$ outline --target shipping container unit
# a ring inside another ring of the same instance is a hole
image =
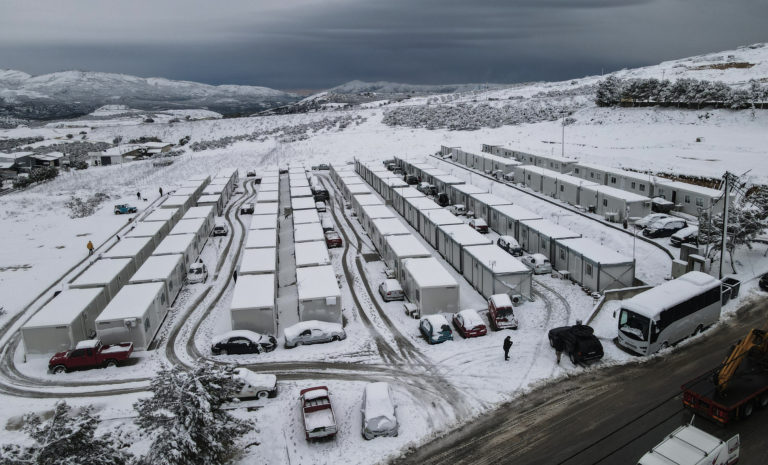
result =
[[[261,183],[258,191],[259,193],[266,192],[279,192],[279,184],[267,184]]]
[[[311,241],[309,242],[302,242],[295,244],[295,261],[297,267],[316,266],[322,266],[331,264],[329,253],[326,245],[324,241]]]
[[[433,248],[438,249],[438,230],[440,226],[449,225],[463,224],[462,220],[444,209],[440,208],[421,211],[419,226],[419,233]]]
[[[330,175],[335,184],[340,184],[340,178],[350,173],[354,173],[356,168],[355,165],[339,165],[331,164],[330,169]]]
[[[190,188],[194,189],[195,198],[199,201],[199,198],[202,194],[206,185],[210,182],[210,176],[206,176],[202,179],[189,179],[185,181],[180,185],[183,187]]]
[[[517,152],[518,159],[522,164],[533,165],[539,167],[544,168],[562,173],[567,173],[572,172],[574,167],[578,162],[578,160],[571,158],[567,158],[551,155],[534,154],[519,152]]]
[[[317,210],[300,210],[293,212],[293,223],[295,224],[316,223],[320,223],[320,218]]]
[[[409,301],[417,306],[421,316],[440,313],[456,313],[459,309],[459,286],[454,278],[439,262],[435,257],[428,258],[414,258],[405,260],[403,266],[404,273],[403,284],[403,290]]]
[[[258,203],[254,204],[254,209],[253,214],[254,216],[263,215],[279,215],[279,207],[277,202],[266,202],[264,203]]]
[[[440,176],[445,176],[449,174],[442,169],[431,167],[433,168],[426,168],[422,169],[422,181],[430,184],[435,185],[436,178]]]
[[[213,206],[217,216],[222,216],[224,209],[225,205],[224,198],[221,194],[204,194],[199,197],[197,202],[197,206]]]
[[[420,228],[421,215],[427,211],[432,210],[443,209],[438,204],[431,199],[426,197],[413,197],[404,199],[405,209],[405,214],[403,215],[406,220],[414,229],[419,230]]]
[[[484,162],[482,171],[489,174],[500,175],[505,175],[513,173],[517,166],[522,166],[521,162],[508,158],[498,156],[491,154],[482,155]]]
[[[380,255],[383,255],[384,251],[386,237],[392,235],[408,235],[412,233],[409,230],[399,218],[394,217],[388,218],[376,219],[372,221],[372,230],[369,235],[373,243]]]
[[[652,196],[652,191],[653,183],[650,175],[628,171],[617,168],[594,164],[580,162],[574,166],[573,175],[589,181],[646,196]]]
[[[262,178],[262,183],[260,184],[279,184],[279,175],[269,176],[266,173]]]
[[[467,166],[467,152],[460,149],[455,149],[452,154],[451,159],[455,162],[462,165]],[[473,159],[471,153],[469,159],[469,163],[473,163]]]
[[[198,192],[196,188],[192,187],[182,187],[177,188],[173,191],[171,193],[172,196],[189,196],[192,198],[192,202],[195,203],[198,197]]]
[[[580,204],[589,211],[599,214],[609,221],[617,222],[621,222],[630,217],[637,218],[641,218],[651,213],[651,200],[650,198],[608,186],[583,186],[580,198]]]
[[[278,218],[277,214],[262,214],[260,215],[253,215],[250,222],[248,227],[249,231],[254,230],[272,229],[273,230],[277,229]]]
[[[272,247],[277,247],[278,243],[277,229],[257,229],[255,230],[249,230],[244,246],[245,249],[267,248]]]
[[[556,252],[555,241],[563,239],[580,238],[581,234],[575,233],[564,227],[558,225],[548,220],[542,219],[538,220],[528,220],[520,221],[518,242],[522,248],[531,254],[540,253],[544,255],[549,259],[551,263],[555,263]]]
[[[305,197],[300,197],[296,198],[291,198],[291,207],[293,211],[304,210],[312,210],[316,208],[315,202],[313,198]]]
[[[431,252],[423,245],[415,235],[410,234],[408,235],[390,235],[385,238],[384,252],[382,256],[388,268],[394,271],[395,278],[402,282],[403,278],[403,266],[404,260],[411,258],[426,258],[432,256]]]
[[[467,210],[473,212],[475,218],[482,218],[490,225],[491,207],[495,206],[508,205],[512,203],[508,200],[489,193],[482,193],[478,194],[473,194],[469,196],[469,202],[466,206]]]
[[[690,215],[698,217],[701,211],[707,211],[711,208],[714,213],[722,211],[723,207],[722,199],[724,196],[723,191],[704,187],[682,182],[656,178],[654,185],[653,197],[660,197],[674,203],[677,210]],[[732,203],[735,195],[731,194],[729,201]]]
[[[506,253],[499,253],[500,249],[495,245],[466,246],[463,250],[463,275],[467,280],[486,300],[495,294],[520,295],[526,298],[531,299],[532,272],[529,268],[517,259]]]
[[[434,184],[439,194],[440,193],[447,193],[450,186],[464,184],[466,182],[450,174],[446,174],[444,175],[435,176],[433,184]]]
[[[136,227],[134,228],[139,230],[138,234],[146,234],[147,231],[159,230],[161,236],[165,236],[177,222],[179,218],[175,221],[171,219],[174,215],[178,215],[181,211],[180,209],[166,209],[172,214],[168,215],[158,214],[153,216],[154,213],[162,212],[164,209],[158,208],[146,218],[136,223]],[[151,223],[153,227],[138,227],[143,223]],[[127,233],[125,237],[134,237]],[[149,237],[147,236],[139,236],[142,237]]]
[[[160,206],[160,208],[177,209],[181,211],[182,215],[192,206],[196,205],[196,199],[191,195],[170,195],[164,200]]]
[[[69,287],[75,289],[103,288],[106,301],[110,300],[115,296],[122,286],[128,283],[131,277],[137,269],[133,260],[129,258],[118,258],[114,259],[100,259],[95,261],[85,270],[73,280],[69,283]]]
[[[239,172],[237,168],[231,167],[224,167],[226,168],[221,168],[218,172],[215,177],[221,179],[228,179],[233,185],[233,191],[235,186],[239,181]]]
[[[388,190],[390,189],[390,182],[402,182],[402,180],[399,176],[395,175],[388,171],[385,173],[374,173],[372,188],[378,193],[382,195]]]
[[[372,194],[373,192],[372,188],[365,184],[353,184],[346,187],[346,192],[345,199],[347,202],[351,202],[351,197],[355,195]]]
[[[456,146],[447,146],[441,145],[440,151],[440,155],[443,157],[451,156],[455,151],[456,150],[460,149],[460,147]]]
[[[225,205],[228,203],[232,193],[228,190],[226,185],[222,184],[213,184],[213,183],[206,186],[203,191],[203,195],[220,195],[222,204]]]
[[[314,241],[321,241],[325,239],[324,233],[320,223],[306,223],[302,224],[294,224],[294,243]]]
[[[300,321],[316,320],[342,324],[341,294],[333,266],[327,266],[304,267],[296,269],[297,281],[299,316]]]
[[[134,269],[138,269],[151,254],[155,248],[155,244],[152,237],[126,237],[111,247],[108,251],[101,254],[100,258],[110,259],[127,258],[132,260]]]
[[[258,191],[256,198],[256,203],[274,202],[278,202],[279,198],[279,191]]]
[[[515,170],[514,181],[519,184],[523,184],[534,191],[542,193],[551,197],[555,197],[556,189],[555,185],[557,177],[562,173],[544,168],[533,166],[522,166]],[[545,186],[550,190],[545,193]]]
[[[124,238],[151,238],[153,244],[153,248],[159,244],[168,232],[168,223],[166,222],[154,221],[156,222],[138,222],[130,231],[125,234]]]
[[[186,270],[188,270],[191,264],[196,261],[200,254],[200,250],[197,249],[197,238],[195,234],[174,234],[166,237],[155,250],[152,255],[154,256],[173,255],[181,255],[183,258],[183,263]]]
[[[445,225],[438,227],[438,250],[445,260],[455,269],[461,273],[463,269],[463,256],[462,252],[463,248],[471,246],[491,244],[493,242],[484,235],[479,233],[466,224],[460,224],[458,225]]]
[[[299,177],[290,177],[289,179],[289,183],[291,187],[310,187],[308,180],[303,176]]]
[[[568,271],[569,279],[593,291],[600,292],[611,289],[630,287],[634,286],[635,270],[634,260],[586,238],[556,240],[556,256],[552,263],[553,267],[562,271]]]
[[[132,342],[135,350],[147,350],[150,346],[162,323],[167,313],[168,308],[165,287],[161,281],[139,284],[129,284],[123,287],[99,315],[96,320],[96,333],[103,344],[118,344],[124,342]]]
[[[462,204],[466,206],[468,205],[470,195],[475,194],[484,193],[488,191],[471,184],[461,184],[459,185],[455,185],[450,188],[448,192],[449,199],[451,204]]]
[[[391,208],[383,205],[367,205],[361,207],[361,215],[358,216],[358,220],[368,234],[372,231],[372,221],[377,219],[386,218],[394,218],[398,216]]]
[[[392,199],[392,194],[393,190],[405,188],[410,186],[400,178],[396,177],[397,178],[389,178],[384,181],[382,190],[381,195],[385,201],[391,203]]]
[[[350,177],[340,178],[340,182],[337,184],[341,191],[344,198],[348,201],[351,199],[352,194],[349,190],[354,186],[363,186],[365,189],[363,193],[369,193],[372,191],[368,187],[363,179],[359,175],[354,175],[354,177]]]
[[[426,195],[412,187],[401,187],[392,189],[390,193],[392,207],[401,215],[405,216],[405,199],[416,198],[426,198]]]
[[[352,196],[351,200],[351,204],[352,208],[357,216],[360,217],[361,211],[362,206],[373,205],[384,205],[384,202],[377,196],[373,194],[361,194]]]
[[[577,177],[566,174],[557,174],[554,179],[547,177],[545,178],[542,193],[549,195],[571,205],[580,205],[581,196],[583,195],[583,188],[587,186],[597,186],[600,184]]]
[[[215,224],[215,209],[210,206],[199,206],[197,207],[192,207],[183,215],[182,220],[201,218],[205,219],[205,230],[207,231],[207,235],[211,233]]]
[[[144,222],[155,222],[153,221],[168,222],[168,230],[174,226],[175,226],[176,222],[180,220],[182,216],[181,210],[177,208],[176,209],[166,208],[157,208],[148,215],[141,220]]]
[[[300,197],[313,197],[312,190],[308,187],[290,187],[290,194],[291,198]]]
[[[238,269],[238,275],[265,274],[272,274],[277,273],[278,261],[276,248],[272,247],[270,248],[249,248],[244,250]]]
[[[169,235],[189,234],[193,234],[195,237],[194,245],[198,255],[201,253],[210,235],[211,230],[208,230],[208,224],[205,218],[194,218],[190,219],[181,219],[171,231]]]
[[[298,174],[305,175],[306,169],[302,166],[297,165],[295,166],[290,166],[289,169],[289,175],[294,175]]]
[[[142,265],[130,279],[130,284],[156,283],[163,283],[165,299],[163,303],[171,306],[182,287],[186,274],[186,268],[181,254],[175,255],[154,255],[148,258],[146,262]]]
[[[489,222],[489,227],[500,235],[508,235],[513,237],[519,241],[519,225],[520,221],[542,219],[541,215],[530,211],[518,205],[498,205],[490,208],[491,212],[491,217]]]
[[[71,289],[65,290],[47,303],[28,320],[22,327],[20,332],[24,346],[25,354],[30,355],[51,354],[72,349],[80,341],[91,338],[95,333],[95,320],[108,303],[103,288],[92,288],[88,289]]]

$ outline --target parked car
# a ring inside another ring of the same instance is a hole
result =
[[[768,273],[762,275],[759,281],[759,286],[761,290],[766,291],[768,292]]]
[[[273,351],[277,346],[277,341],[275,337],[264,335],[248,330],[234,330],[222,334],[212,339],[211,352],[215,355],[242,354],[256,354]]]
[[[670,217],[670,215],[663,213],[652,213],[638,220],[634,223],[636,226],[644,229],[645,228],[652,223],[658,220],[664,219]]]
[[[395,279],[387,279],[381,283],[378,289],[381,296],[384,301],[404,300],[404,293],[402,288],[399,282]]]
[[[491,328],[497,331],[503,329],[518,329],[518,321],[514,315],[513,304],[508,294],[494,294],[488,301],[488,316]]]
[[[382,163],[385,167],[389,168],[390,165],[395,165],[396,167],[396,160],[394,159],[386,159],[382,161]]]
[[[471,227],[481,234],[488,234],[488,226],[485,220],[481,218],[474,218],[470,220],[469,225]]]
[[[335,230],[325,231],[325,240],[327,248],[335,248],[342,247],[343,243],[341,237],[338,232],[334,231]]]
[[[241,206],[240,210],[240,214],[242,215],[249,214],[253,214],[255,208],[253,203],[246,203]]]
[[[400,175],[404,173],[402,168],[401,167],[397,167],[393,170],[393,174],[398,175]]]
[[[342,340],[346,338],[346,334],[341,324],[312,320],[297,323],[284,329],[285,348],[292,348],[301,345],[316,344]]]
[[[233,370],[235,379],[243,383],[243,387],[235,397],[239,399],[249,399],[253,398],[262,399],[269,397],[272,398],[277,395],[277,377],[272,374],[258,374],[246,368],[238,367]]]
[[[262,180],[262,177],[260,176],[256,176],[254,179],[254,183],[257,184],[261,184]]]
[[[48,367],[50,372],[54,374],[58,374],[74,370],[104,367],[114,367],[128,359],[133,351],[133,343],[127,342],[109,345],[104,344],[98,339],[91,339],[78,342],[75,347],[75,349],[54,354],[49,361]]]
[[[114,214],[127,214],[136,213],[137,211],[137,207],[125,204],[114,205]]]
[[[561,342],[565,353],[574,365],[589,362],[600,360],[604,354],[602,345],[595,335],[592,327],[578,323],[576,325],[560,327],[551,329],[548,334],[550,345],[555,348]]]
[[[478,337],[483,336],[487,334],[487,328],[477,311],[472,309],[464,309],[453,315],[453,323],[460,335],[465,338]]]
[[[542,254],[537,253],[531,255],[525,256],[520,258],[520,261],[527,266],[532,270],[534,274],[547,274],[552,272],[552,267],[550,262],[548,258]]]
[[[466,215],[466,209],[465,205],[461,204],[455,204],[448,207],[449,212],[450,212],[455,215],[458,216]]]
[[[513,256],[518,257],[523,255],[523,250],[517,241],[512,236],[504,235],[497,238],[497,245],[508,253]]]
[[[443,192],[441,192],[436,195],[436,200],[435,198],[436,204],[437,202],[439,206],[444,207],[448,206],[450,202],[447,194]]]
[[[386,165],[387,170],[389,171],[393,171],[396,167],[397,165],[394,163],[390,163]]]
[[[246,174],[246,177],[255,177],[256,175],[256,171],[254,170],[248,170]]]
[[[688,226],[674,233],[670,238],[670,243],[672,246],[679,247],[685,243],[698,244],[698,240],[699,230],[697,226]]]
[[[315,204],[316,210],[319,212],[326,212],[327,210],[325,202],[321,201],[317,201]]]
[[[189,284],[203,283],[207,281],[208,273],[206,265],[202,262],[198,261],[191,264],[187,273],[186,279]]]
[[[334,231],[335,227],[333,221],[329,218],[325,216],[324,215],[321,219],[321,226],[323,230],[324,233],[328,231]]]
[[[503,181],[509,183],[514,182],[514,173],[507,173],[502,176]]]
[[[420,320],[419,329],[429,344],[435,344],[444,342],[449,340],[453,340],[452,331],[446,318],[440,314],[432,314],[424,317]]]
[[[319,164],[318,166],[318,170],[330,170],[330,166],[327,164]]]
[[[426,182],[420,182],[418,186],[417,185],[417,190],[428,196],[432,196],[437,195],[437,190],[436,186],[433,185]]]
[[[365,440],[370,440],[378,436],[392,436],[396,437],[398,434],[398,421],[396,415],[397,406],[389,384],[385,382],[374,382],[366,385],[364,389],[362,401],[362,434]]]
[[[329,195],[328,191],[324,188],[319,188],[314,191],[313,195],[313,199],[317,202],[324,202],[329,200]]]
[[[405,182],[409,185],[415,185],[419,183],[420,182],[418,177],[414,175],[405,175],[404,178],[404,182]]]
[[[687,223],[682,219],[674,217],[669,217],[667,218],[657,220],[647,226],[643,231],[643,235],[650,238],[667,237],[686,227]]]
[[[330,437],[335,436],[337,432],[337,427],[328,389],[325,385],[309,388],[300,391],[300,402],[305,430],[305,436],[307,440]]]
[[[212,235],[215,236],[227,236],[229,231],[228,232],[228,227],[226,223],[222,222],[216,222],[212,231]]]

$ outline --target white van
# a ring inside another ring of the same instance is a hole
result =
[[[681,465],[730,465],[736,463],[739,456],[740,444],[739,435],[734,436],[726,442],[699,429],[690,424],[680,427],[667,436],[664,440],[647,453],[638,461],[638,465],[664,465],[673,463]]]
[[[362,402],[362,434],[365,439],[369,440],[379,436],[398,436],[398,423],[396,415],[396,404],[389,384],[385,382],[375,382],[367,384],[364,390]]]

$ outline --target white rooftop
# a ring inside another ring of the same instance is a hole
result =
[[[414,188],[409,186],[410,187],[394,188],[392,192],[396,192],[400,197],[406,198],[427,197],[423,193]]]
[[[213,206],[210,205],[206,206],[198,206],[189,208],[185,214],[183,215],[182,219],[201,218],[207,218],[210,216],[214,216],[215,214]]]
[[[124,236],[126,237],[153,237],[161,231],[165,226],[165,222],[152,221],[154,222],[141,222],[137,223],[135,227]]]
[[[521,165],[522,163],[514,159],[508,158],[486,153],[483,153],[481,156],[487,160],[508,165]]]
[[[471,198],[490,206],[499,205],[511,204],[510,201],[502,198],[493,194],[487,193],[482,193],[478,194],[472,194]]]
[[[319,241],[324,240],[325,236],[320,223],[305,223],[303,224],[294,224],[294,242]]]
[[[404,267],[414,279],[419,287],[423,288],[444,287],[459,287],[453,276],[444,268],[436,258],[431,257],[429,258],[411,258],[404,260]]]
[[[395,188],[404,187],[408,186],[408,184],[398,177],[394,177],[396,178],[391,178],[383,180],[384,183],[391,188]]]
[[[538,154],[530,154],[537,158],[551,161],[555,161],[563,163],[571,163],[578,162],[578,160],[573,158],[567,158],[559,156],[554,155]]]
[[[596,186],[600,184],[580,177],[567,174],[557,173],[559,174],[554,175],[558,182],[563,183],[584,187],[589,186]]]
[[[398,216],[389,207],[382,205],[366,205],[361,207],[364,216],[366,216],[371,219],[380,218],[392,218]]]
[[[179,221],[169,233],[170,235],[183,234],[196,234],[202,229],[206,222],[206,218],[192,218],[188,219],[183,219]]]
[[[158,282],[132,284],[124,285],[114,298],[109,302],[104,310],[97,318],[95,322],[117,320],[142,317],[158,295],[164,292],[164,283]]]
[[[200,174],[198,175],[194,175],[188,178],[188,181],[202,181],[209,182],[211,178],[210,179],[210,175]]]
[[[341,293],[336,278],[336,273],[331,265],[326,266],[304,267],[296,269],[297,279],[298,297],[299,301],[330,297],[334,297],[341,298]]]
[[[628,257],[597,243],[587,238],[575,238],[571,239],[564,239],[557,242],[562,245],[596,263],[603,264],[619,264],[632,263],[632,258]]]
[[[133,258],[141,251],[153,240],[151,237],[126,237],[117,243],[110,249],[106,252],[102,254],[102,258],[126,258],[128,257]]]
[[[119,258],[111,259],[107,258],[97,260],[93,263],[70,284],[77,286],[88,285],[105,285],[111,282],[114,277],[124,271],[126,267],[130,266],[133,261],[129,258]]]
[[[669,281],[639,294],[629,299],[622,301],[622,307],[652,319],[656,319],[660,311],[685,301],[707,290],[720,286],[721,282],[715,278],[702,272],[692,271],[676,279]]]
[[[291,199],[291,206],[294,211],[298,210],[311,209],[315,209],[315,202],[313,198],[309,197],[298,197]]]
[[[359,175],[350,173],[351,174],[342,174],[340,179],[342,184],[346,186],[357,184],[365,184],[365,182]]]
[[[214,204],[218,203],[221,198],[221,193],[217,194],[205,194],[200,196],[197,201],[198,205],[210,204]]]
[[[394,218],[383,218],[372,220],[373,228],[379,232],[382,236],[406,234],[410,234],[409,230],[400,219],[392,217]]]
[[[172,255],[151,255],[130,279],[131,283],[146,281],[164,280],[171,276],[182,261],[182,257],[179,253]]]
[[[244,247],[247,249],[269,247],[277,247],[277,234],[276,229],[259,229],[257,230],[249,230],[247,238]]]
[[[463,246],[491,244],[491,240],[484,235],[479,233],[475,230],[466,224],[458,224],[454,225],[445,225],[439,226],[439,229],[449,236],[450,236],[453,241]]]
[[[431,167],[429,168],[423,168],[422,171],[427,174],[434,177],[438,176],[447,175],[448,173],[438,168]]]
[[[541,219],[541,215],[530,211],[518,205],[499,205],[492,208],[497,211],[501,214],[509,218],[519,221],[523,220],[536,219]]]
[[[404,201],[412,207],[418,210],[426,210],[441,209],[443,208],[431,199],[426,197],[413,197],[407,198]]]
[[[277,202],[266,202],[262,203],[258,203],[254,204],[254,210],[253,215],[276,215],[279,209]]]
[[[306,177],[301,176],[303,177],[297,178],[291,177],[290,180],[290,186],[293,187],[309,187],[309,183]]]
[[[96,299],[104,292],[102,288],[92,288],[88,289],[68,289],[63,291],[44,306],[24,324],[24,328],[39,327],[46,327],[70,324]]]
[[[159,221],[167,221],[175,217],[179,212],[179,208],[157,208],[151,213],[145,217],[142,221],[146,222]]]
[[[277,228],[277,214],[265,214],[261,215],[253,215],[250,222],[249,226],[249,230],[273,230]]]
[[[257,203],[272,202],[278,202],[279,196],[279,191],[261,191],[261,189],[257,195],[256,201]]]
[[[298,210],[293,212],[293,220],[294,224],[315,223],[320,223],[320,218],[317,210],[311,209],[307,209],[305,210]]]
[[[239,272],[242,274],[251,274],[272,272],[276,272],[277,262],[276,248],[272,247],[267,248],[247,248],[243,253],[239,268]]]
[[[295,243],[295,261],[297,267],[326,265],[330,264],[330,259],[327,247],[324,241],[311,241],[307,242]]]
[[[500,249],[494,245],[478,245],[464,248],[466,251],[487,268],[493,270],[494,273],[506,274],[513,273],[519,273],[530,274],[531,270],[516,258],[508,254],[503,253],[499,253]]]
[[[466,194],[473,194],[484,193],[488,191],[471,184],[460,184],[454,186],[454,189],[459,192]]]
[[[520,222],[526,226],[551,239],[560,239],[581,237],[581,234],[573,232],[567,228],[563,227],[544,219],[540,219],[536,220],[524,220]]]
[[[290,196],[293,197],[312,197],[312,192],[310,188],[308,187],[291,187],[290,190]]]
[[[657,185],[662,185],[674,189],[687,191],[696,193],[700,195],[712,198],[718,198],[724,195],[722,191],[705,187],[683,182],[670,180],[662,178],[656,178],[655,181]]]
[[[197,188],[195,187],[181,187],[174,190],[172,196],[188,196],[193,195],[197,193]]]
[[[424,217],[430,222],[436,225],[462,224],[464,222],[462,220],[448,211],[442,208],[438,209],[424,211]]]
[[[279,176],[269,176],[265,174],[262,179],[262,183],[260,184],[278,184],[279,182]]]
[[[452,185],[463,184],[466,182],[465,181],[453,175],[447,174],[443,174],[445,175],[434,176],[436,180],[437,179],[445,184]]]
[[[227,186],[222,184],[208,184],[203,190],[203,194],[213,195],[214,194],[220,194],[226,190],[227,190]]]
[[[542,176],[546,176],[552,178],[556,178],[561,174],[560,172],[532,165],[526,165],[519,168],[524,170],[525,172],[536,173]]]
[[[279,184],[276,183],[272,184],[266,184],[262,183],[259,188],[259,192],[278,192],[279,190]]]
[[[601,185],[582,185],[583,190],[582,195],[583,196],[590,193],[600,192],[601,194],[624,200],[628,202],[634,202],[651,201],[648,197],[637,194],[632,192],[626,191],[609,186]]]
[[[182,207],[186,205],[189,201],[192,194],[188,194],[186,195],[171,195],[165,199],[165,201],[161,204],[163,208],[167,208]]]
[[[366,184],[353,184],[347,186],[349,193],[353,195],[358,194],[371,193],[372,191],[370,187]]]
[[[160,243],[152,254],[153,255],[182,254],[186,252],[190,246],[195,240],[195,234],[178,234],[174,235],[167,235]]]
[[[413,235],[410,234],[406,235],[390,235],[385,238],[387,244],[389,248],[395,256],[400,258],[409,257],[427,257],[432,255],[431,252]]]

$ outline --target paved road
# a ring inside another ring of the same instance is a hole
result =
[[[556,385],[539,389],[520,399],[505,405],[475,421],[423,446],[401,459],[400,463],[427,464],[448,463],[467,464],[513,463],[517,465],[536,464],[632,464],[676,427],[691,419],[691,415],[682,409],[679,393],[682,384],[720,363],[732,343],[744,336],[750,328],[763,326],[768,315],[768,301],[764,299],[739,311],[737,319],[670,355],[641,364],[637,363],[584,373]],[[762,465],[768,463],[768,451],[765,440],[768,429],[768,411],[758,411],[752,417],[722,429],[698,417],[695,424],[724,439],[739,432],[742,440],[742,465]]]

